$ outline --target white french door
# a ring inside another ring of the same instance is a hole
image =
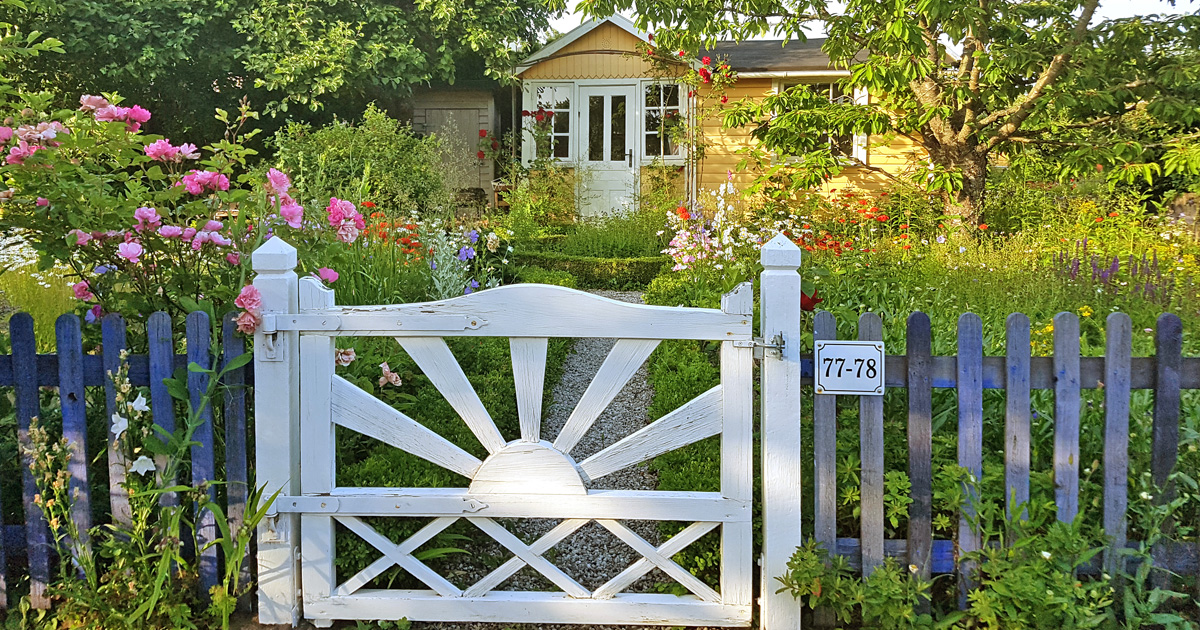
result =
[[[638,136],[636,127],[637,85],[622,85],[580,86],[578,103],[579,121],[575,146],[579,147],[579,161],[586,171],[586,188],[579,204],[581,214],[588,216],[626,211],[632,207],[636,189],[639,164],[637,145]]]

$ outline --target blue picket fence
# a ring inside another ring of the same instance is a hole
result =
[[[25,443],[32,418],[43,416],[40,388],[58,388],[63,436],[76,445],[69,468],[73,487],[80,491],[74,513],[82,528],[90,527],[92,511],[88,463],[108,455],[110,514],[128,513],[128,499],[122,485],[124,468],[112,442],[114,434],[107,430],[108,444],[88,444],[86,387],[104,387],[105,393],[103,417],[110,419],[116,410],[114,383],[106,376],[120,368],[122,352],[129,348],[126,321],[115,313],[101,319],[101,345],[96,353],[85,353],[81,323],[77,315],[64,314],[55,321],[56,354],[37,354],[33,317],[19,312],[8,321],[12,355],[0,355],[0,387],[12,389],[19,442]],[[222,365],[247,351],[244,340],[237,334],[233,314],[224,317],[219,330],[221,357],[212,356],[214,329],[206,312],[193,312],[186,318],[181,355],[170,315],[156,311],[145,323],[147,354],[131,354],[126,356],[131,384],[149,388],[153,421],[169,433],[176,428],[176,404],[163,381],[192,362],[211,369],[217,360]],[[246,388],[252,384],[252,364],[226,373],[223,400],[211,401],[222,406],[224,452],[218,458],[211,405],[207,407],[190,454],[193,484],[218,479],[218,462],[223,462],[223,478],[229,519],[239,522],[245,513],[248,489]],[[8,607],[8,596],[14,585],[7,566],[22,559],[32,606],[42,609],[50,605],[44,589],[50,580],[53,546],[47,525],[33,501],[36,491],[27,456],[21,455],[23,523],[0,523],[4,533],[0,550],[0,608]],[[198,562],[202,593],[218,581],[217,547],[206,549]],[[186,385],[194,407],[208,387],[208,374],[189,371]],[[198,545],[215,538],[216,526],[211,513],[205,512],[195,526]]]

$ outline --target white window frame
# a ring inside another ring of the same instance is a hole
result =
[[[548,87],[559,89],[565,88],[569,95],[569,109],[565,111],[555,110],[554,116],[566,116],[568,120],[568,132],[566,133],[567,157],[550,157],[555,161],[563,163],[570,163],[575,161],[577,155],[576,140],[577,131],[576,127],[578,123],[575,114],[580,111],[578,104],[578,83],[571,81],[535,81],[524,83],[522,91],[522,109],[526,111],[536,111],[538,107],[537,102],[537,89]],[[522,149],[522,163],[527,166],[536,158],[536,145],[532,135],[526,133],[526,121],[523,115],[521,119]]]
[[[637,121],[635,125],[638,133],[638,152],[643,164],[647,164],[658,158],[665,164],[678,165],[686,164],[688,149],[685,143],[680,145],[680,153],[675,155],[650,155],[646,150],[646,136],[648,132],[646,125],[646,117],[647,107],[645,101],[645,91],[648,86],[674,83],[679,91],[679,113],[685,124],[690,124],[691,104],[692,98],[687,96],[689,88],[686,84],[666,80],[652,79],[645,79],[637,82]]]
[[[836,75],[813,75],[776,77],[771,84],[774,94],[780,94],[785,88],[798,84],[833,84],[845,77],[844,73]],[[853,134],[851,141],[851,157],[864,165],[869,165],[868,138],[867,134]],[[853,103],[857,105],[869,105],[869,94],[865,88],[855,87],[852,95]]]

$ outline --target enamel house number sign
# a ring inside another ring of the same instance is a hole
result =
[[[884,372],[885,354],[883,341],[849,341],[819,340],[815,342],[814,363],[815,390],[817,394],[856,395],[882,395],[884,391]]]

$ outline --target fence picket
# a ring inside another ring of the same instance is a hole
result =
[[[827,550],[831,559],[837,552],[837,485],[836,481],[837,431],[837,395],[814,393],[813,402],[814,426],[814,540]],[[837,322],[833,314],[826,311],[817,311],[814,316],[813,331],[814,340],[837,340]],[[827,608],[819,608],[814,611],[813,621],[816,628],[832,628],[836,621],[832,611]]]
[[[1155,500],[1161,505],[1174,500],[1174,489],[1168,478],[1177,463],[1179,435],[1182,335],[1182,323],[1178,316],[1169,313],[1160,315],[1156,327],[1156,381],[1154,413],[1152,429],[1152,480],[1159,489]],[[1158,588],[1168,588],[1170,584],[1170,575],[1162,571],[1152,572],[1152,583]],[[1168,563],[1165,550],[1161,545],[1152,550],[1155,566],[1163,566]],[[1173,522],[1168,521],[1163,524],[1163,534],[1169,536],[1173,531]]]
[[[1078,512],[1080,413],[1080,396],[1079,325],[1078,316],[1073,313],[1061,312],[1054,317],[1055,422],[1054,457],[1055,500],[1058,520],[1071,523]]]
[[[80,539],[71,543],[81,549],[89,544],[87,533],[91,526],[91,511],[88,467],[86,401],[84,388],[82,334],[79,318],[73,314],[63,314],[56,319],[55,328],[58,362],[59,397],[61,407],[63,436],[72,446],[68,467],[70,478],[68,488],[75,500],[72,509],[72,517],[77,525]]]
[[[963,506],[959,524],[959,549],[964,554],[980,549],[980,534],[973,502],[979,499],[978,483],[982,482],[982,455],[983,387],[982,382],[983,344],[982,321],[978,315],[971,313],[961,315],[958,321],[957,389],[958,399],[958,463],[973,476],[973,482],[967,487],[967,503]],[[961,562],[958,576],[959,606],[965,609],[967,592],[974,586],[974,564],[969,562]]]
[[[860,449],[861,469],[860,473],[862,573],[864,577],[869,576],[884,560],[884,506],[883,501],[884,463],[883,400],[881,396],[861,396],[860,401]],[[882,322],[878,313],[865,313],[860,316],[858,324],[858,337],[860,341],[882,341]]]
[[[1106,320],[1105,439],[1103,458],[1104,482],[1103,498],[1104,502],[1103,524],[1105,533],[1113,540],[1104,553],[1104,565],[1106,570],[1115,575],[1121,556],[1116,550],[1125,548],[1128,475],[1128,457],[1132,323],[1128,314],[1117,312],[1109,315]]]
[[[18,428],[18,444],[24,446],[29,444],[29,429],[32,420],[41,415],[38,382],[38,370],[33,317],[26,313],[15,313],[9,322],[13,369],[14,403]],[[49,608],[49,599],[44,592],[49,580],[49,542],[47,525],[40,509],[34,502],[37,489],[29,466],[32,460],[28,454],[22,453],[23,500],[26,535],[26,552],[29,564],[30,586],[30,604],[37,609]]]
[[[175,360],[172,324],[170,316],[164,312],[154,312],[148,319],[147,327],[148,339],[148,354],[149,386],[151,394],[151,405],[153,420],[158,427],[169,434],[175,431],[175,405],[163,380],[173,377]],[[175,499],[174,495],[164,496],[164,503],[172,504]],[[158,458],[156,465],[161,470],[165,465],[164,458]],[[175,480],[164,480],[169,484]]]
[[[1031,335],[1029,318],[1023,313],[1013,313],[1006,319],[1006,363],[1005,490],[1006,512],[1011,519],[1018,506],[1024,506],[1029,502],[1030,482],[1030,435],[1031,427],[1030,385]],[[1028,518],[1028,507],[1022,509],[1022,518]]]
[[[908,562],[917,567],[917,573],[924,579],[930,579],[932,567],[932,436],[931,325],[928,315],[914,311],[907,320],[906,346],[908,377],[908,423],[907,432],[912,503],[909,507],[908,542]]]
[[[102,365],[106,404],[105,418],[109,429],[106,433],[107,457],[109,480],[109,498],[112,518],[115,523],[127,525],[131,523],[131,514],[127,491],[123,488],[126,479],[127,463],[117,446],[117,437],[112,430],[113,418],[124,410],[117,409],[116,394],[116,385],[112,380],[121,367],[121,354],[127,347],[126,327],[125,322],[121,315],[114,313],[104,316],[101,324],[102,338]]]
[[[246,368],[242,367],[228,372],[224,377],[224,410],[225,474],[227,503],[226,514],[229,519],[231,531],[241,526],[245,515],[249,489],[247,457],[246,396]],[[222,322],[222,342],[223,366],[245,353],[245,342],[238,334],[236,326],[237,312],[227,313]],[[242,562],[242,583],[250,583],[249,562]],[[245,604],[249,604],[249,599],[245,599]],[[226,558],[226,563],[232,559]]]
[[[196,485],[215,479],[213,415],[211,401],[204,399],[209,383],[208,373],[188,371],[187,385],[192,409],[198,411],[200,422],[191,438],[196,443],[191,450],[192,483]],[[207,601],[210,588],[217,584],[217,550],[215,546],[204,549],[205,545],[216,538],[215,516],[208,509],[195,514],[195,528],[201,597]],[[205,369],[212,367],[211,346],[212,330],[207,312],[197,311],[186,316],[187,355],[189,364],[194,363]],[[210,500],[215,500],[215,485],[208,488]]]

